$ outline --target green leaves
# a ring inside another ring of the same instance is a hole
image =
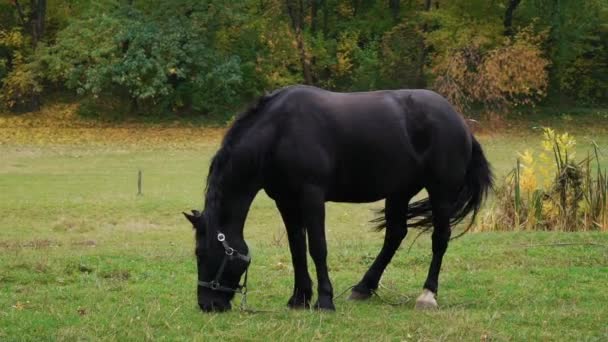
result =
[[[176,111],[185,108],[193,108],[207,113],[218,111],[233,103],[234,97],[241,82],[239,59],[233,56],[223,56],[212,49],[206,40],[204,32],[205,27],[196,21],[184,16],[176,17],[171,13],[158,13],[153,17],[128,6],[123,6],[111,12],[96,14],[84,19],[75,20],[58,35],[56,43],[40,57],[48,66],[50,78],[63,81],[67,87],[82,95],[90,95],[94,97],[117,96],[133,101],[139,111],[148,112],[160,104],[160,112]],[[205,98],[196,95],[200,90],[206,94]]]

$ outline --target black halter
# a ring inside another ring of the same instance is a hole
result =
[[[249,253],[246,255],[242,254],[227,244],[224,233],[218,232],[217,236],[217,240],[221,242],[225,250],[225,255],[219,268],[213,280],[209,282],[199,280],[197,285],[216,291],[227,292],[242,293],[246,293],[247,275],[251,259]],[[234,288],[223,286],[219,283],[219,281],[224,271],[226,265],[228,261],[237,260],[239,259],[245,261],[247,264],[244,281],[242,285],[239,284]]]

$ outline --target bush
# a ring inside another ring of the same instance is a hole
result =
[[[31,49],[28,39],[23,35],[19,29],[13,29],[11,30],[0,30],[0,68],[0,103],[5,107],[14,111],[28,111],[37,109],[39,106],[39,97],[43,90],[43,87],[41,82],[42,72],[37,68],[37,64],[28,60],[24,56],[31,55]]]
[[[43,90],[37,74],[32,64],[19,64],[10,71],[3,81],[3,85],[0,89],[0,100],[8,109],[16,111],[31,111],[39,108],[39,97]]]
[[[543,40],[544,34],[534,34],[530,28],[521,31],[514,39],[506,38],[504,44],[486,51],[479,45],[470,45],[436,57],[435,64],[432,71],[436,76],[434,87],[437,91],[445,96],[462,112],[469,108],[471,104],[478,103],[483,105],[488,113],[497,112],[501,113],[510,108],[521,105],[532,105],[546,95],[548,59],[544,58],[540,46]]]
[[[199,17],[174,16],[165,14],[159,18],[152,18],[130,7],[126,6],[108,14],[96,14],[74,21],[58,35],[56,43],[45,51],[40,58],[48,70],[48,79],[64,82],[66,86],[80,94],[101,101],[110,97],[117,97],[127,100],[135,112],[158,115],[170,112],[195,111],[205,113],[220,113],[233,106],[242,82],[240,60],[236,57],[223,55],[212,49],[206,40],[205,27],[198,22]]]
[[[576,144],[575,139],[566,133],[560,135],[549,129],[544,129],[543,153],[536,157],[527,150],[518,157],[516,166],[496,189],[496,201],[490,212],[476,229],[481,230],[540,230],[563,231],[580,231],[595,230],[608,231],[608,179],[606,170],[601,170],[597,146],[583,161],[577,161],[573,149]]]

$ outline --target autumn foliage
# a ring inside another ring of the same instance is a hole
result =
[[[437,57],[433,72],[438,75],[434,84],[437,91],[445,95],[461,112],[465,112],[474,103],[482,104],[489,111],[500,112],[512,107],[524,105],[532,105],[545,96],[548,84],[548,69],[549,61],[543,56],[541,45],[545,37],[544,33],[536,34],[528,27],[513,38],[505,38],[504,43],[495,48],[485,51],[479,46],[473,45],[462,48]]]
[[[0,105],[6,110],[26,112],[58,94],[71,96],[89,117],[109,113],[116,116],[182,117],[188,115],[208,115],[223,122],[264,92],[290,84],[305,83],[336,91],[359,91],[402,88],[431,88],[446,96],[467,116],[469,108],[501,116],[509,107],[534,105],[544,100],[596,105],[608,102],[608,26],[608,6],[605,0],[542,0],[513,2],[478,0],[353,1],[349,0],[259,0],[99,1],[82,0],[49,2],[0,0]]]

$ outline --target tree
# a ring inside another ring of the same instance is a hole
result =
[[[32,46],[35,50],[37,46],[42,39],[44,34],[47,5],[46,0],[30,0],[30,5],[26,12],[21,4],[18,0],[13,0],[14,5],[18,14],[21,23],[26,31],[29,32],[32,38]]]
[[[291,22],[291,26],[295,34],[298,52],[299,52],[304,82],[306,84],[313,85],[310,62],[307,56],[305,44],[302,29],[303,31],[303,24],[305,11],[304,7],[303,0],[285,0],[286,9]]]

